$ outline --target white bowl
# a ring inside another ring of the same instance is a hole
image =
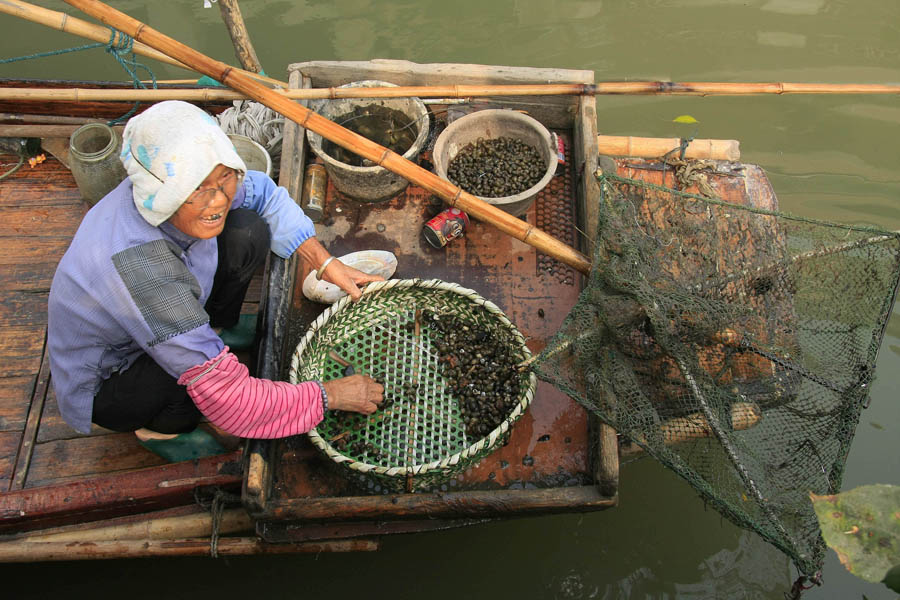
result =
[[[397,269],[397,258],[392,252],[378,250],[364,250],[337,257],[342,263],[368,274],[381,276],[388,280]],[[328,304],[332,304],[347,294],[337,286],[324,280],[316,280],[316,271],[311,271],[303,282],[302,291],[307,298],[313,301]]]

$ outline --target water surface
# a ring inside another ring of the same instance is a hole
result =
[[[183,598],[296,597],[492,598],[603,599],[630,598],[759,598],[780,600],[796,574],[786,558],[754,535],[738,529],[706,507],[684,482],[646,459],[622,467],[620,507],[599,513],[518,520],[454,531],[386,539],[381,552],[371,554],[119,561],[0,566],[5,589],[22,598],[24,590],[73,597]],[[769,81],[872,83],[900,83],[900,2],[875,0],[563,0],[553,3],[523,0],[472,1],[386,0],[245,0],[240,4],[260,58],[269,75],[284,77],[287,64],[309,60],[364,60],[374,58],[584,69],[595,71],[596,80]],[[896,95],[689,98],[598,97],[598,120],[601,133],[674,137],[689,135],[740,140],[743,161],[760,164],[768,173],[783,209],[809,217],[899,229],[900,104]],[[868,483],[900,484],[900,401],[900,317],[889,323],[869,410],[863,413],[844,478],[844,489]],[[234,63],[234,54],[216,8],[204,9],[201,0],[166,2],[123,0],[110,4],[213,57]],[[0,66],[0,75],[49,78],[120,79],[123,70],[101,50]],[[7,57],[79,45],[83,40],[3,15],[0,19],[0,56]],[[830,550],[824,572],[826,587],[809,592],[807,598],[896,599],[884,586],[866,583],[845,572]],[[170,66],[151,64],[159,78],[182,78],[185,72]],[[60,1],[40,1],[41,6],[78,14]],[[680,125],[673,118],[691,114],[700,125]]]

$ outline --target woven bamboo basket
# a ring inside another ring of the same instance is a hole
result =
[[[463,471],[504,443],[513,424],[521,417],[533,398],[537,378],[530,371],[515,375],[516,397],[512,408],[491,432],[476,440],[467,435],[458,400],[440,368],[435,331],[421,323],[423,314],[439,314],[490,332],[517,363],[531,356],[522,335],[498,307],[471,290],[441,280],[388,280],[367,285],[358,303],[345,297],[324,311],[313,323],[291,357],[290,382],[316,380],[326,381],[344,376],[349,362],[355,372],[369,375],[384,383],[387,406],[368,416],[329,410],[322,422],[308,434],[312,442],[335,463],[359,478],[379,481],[376,491],[427,491]]]

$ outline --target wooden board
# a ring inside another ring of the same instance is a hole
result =
[[[0,498],[2,498],[2,494],[8,487],[11,481],[15,464],[20,438],[19,432],[13,431],[0,431]]]
[[[35,381],[35,375],[28,374],[16,377],[0,377],[0,432],[9,432],[20,431],[24,428],[31,396]]]

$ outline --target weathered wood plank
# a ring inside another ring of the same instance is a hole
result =
[[[391,82],[405,86],[417,86],[461,84],[570,83],[594,83],[594,71],[550,68],[521,67],[472,64],[440,63],[420,64],[404,60],[376,59],[369,61],[309,61],[288,65],[288,72],[298,70],[311,77],[315,87],[340,85],[363,79],[380,79],[389,78]]]
[[[27,376],[36,374],[40,365],[40,358],[43,351],[44,333],[44,326],[13,326],[9,327],[0,327],[0,355],[4,360],[4,367],[3,374],[7,377]]]
[[[370,61],[310,61],[289,65],[289,72],[299,71],[312,80],[313,87],[331,87],[362,80],[383,80],[403,86],[420,86],[456,84],[476,84],[581,83],[593,83],[594,75],[592,71],[543,68],[493,66],[472,64],[419,64],[402,60],[378,59]],[[578,103],[578,96],[561,96],[529,97],[511,96],[502,98],[502,106],[525,111],[549,127],[560,128],[570,128]]]
[[[0,532],[25,531],[114,517],[170,507],[193,502],[193,489],[203,486],[217,486],[227,489],[237,488],[241,483],[240,451],[228,454],[127,472],[84,478],[62,484],[14,491],[3,495],[0,504]]]
[[[12,476],[17,450],[19,446],[20,436],[20,432],[10,431],[5,432],[0,432],[0,498],[4,497],[3,494],[8,489]]]
[[[47,206],[76,205],[82,207],[86,212],[88,205],[83,202],[70,171],[56,157],[48,156],[44,162],[32,169],[25,165],[4,181],[4,185],[0,187],[0,207]],[[1,155],[0,162],[9,163],[18,160],[12,155]]]
[[[38,443],[86,437],[84,435],[77,432],[68,425],[62,418],[60,414],[54,391],[51,388],[48,392],[48,397],[45,403],[37,439]],[[96,425],[92,425],[90,436],[108,435],[114,432]]]
[[[47,321],[47,293],[39,290],[31,291],[20,291],[8,286],[4,291],[3,297],[0,303],[0,327],[20,327],[45,326]]]
[[[0,237],[0,265],[41,265],[52,274],[55,270],[56,264],[68,248],[71,242],[71,236],[31,236],[26,238],[14,236]]]
[[[501,490],[365,496],[354,496],[298,498],[269,501],[267,515],[270,520],[339,521],[351,521],[381,519],[438,518],[467,518],[534,515],[565,511],[584,512],[616,506],[618,498],[603,496],[595,485],[558,488]]]
[[[50,367],[49,354],[45,335],[45,345],[40,368],[29,405],[28,413],[17,456],[13,478],[9,486],[10,490],[22,489],[28,475],[41,417],[48,392],[50,380]]]
[[[16,377],[0,377],[0,432],[7,432],[12,431],[21,432],[25,425],[29,404],[35,381],[35,375],[25,375]]]
[[[162,464],[164,460],[143,448],[133,433],[115,433],[101,436],[89,436],[46,442],[40,442],[35,446],[28,478],[25,485],[29,488],[57,484],[99,474],[149,467]]]
[[[73,236],[84,214],[84,209],[79,205],[66,204],[59,206],[14,207],[0,207],[0,236],[6,237],[11,236],[20,237],[37,235],[46,236]],[[22,239],[22,244],[27,243],[27,239]]]
[[[4,265],[0,270],[0,289],[48,293],[58,261],[44,263],[8,265]]]
[[[336,539],[356,538],[362,536],[374,536],[435,531],[440,531],[490,522],[492,519],[472,519],[442,520],[429,519],[425,520],[381,521],[344,523],[273,522],[262,522],[257,524],[257,534],[270,543],[303,542]]]

